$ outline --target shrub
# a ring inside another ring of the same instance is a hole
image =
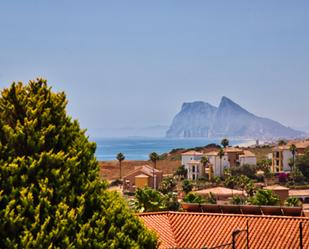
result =
[[[231,175],[234,176],[244,175],[250,178],[251,179],[255,179],[256,177],[256,166],[252,165],[245,164],[241,166],[233,167],[231,169]]]
[[[239,196],[233,196],[231,202],[231,204],[236,205],[242,205],[246,204],[246,198]]]
[[[202,197],[196,194],[196,193],[191,192],[187,194],[183,199],[184,202],[189,203],[204,203],[205,201]]]
[[[262,189],[258,190],[254,196],[249,199],[249,202],[253,205],[277,205],[279,202],[279,197],[270,190],[269,190]]]
[[[193,187],[193,185],[191,181],[186,179],[185,179],[182,184],[182,188],[185,193],[187,194],[192,191]]]
[[[301,206],[302,203],[301,202],[298,198],[294,197],[288,197],[285,202],[284,204],[287,206],[293,207],[297,207]]]
[[[159,186],[159,191],[164,194],[166,194],[170,192],[173,192],[175,188],[177,183],[176,182],[174,178],[172,177],[165,177],[162,181]]]

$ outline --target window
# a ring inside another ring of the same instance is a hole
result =
[[[195,166],[192,166],[192,172],[195,172]]]
[[[195,174],[193,174],[192,177],[193,180],[197,179],[196,178]]]

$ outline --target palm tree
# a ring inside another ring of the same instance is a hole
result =
[[[122,162],[125,158],[125,157],[121,152],[117,154],[116,158],[119,162],[120,175],[120,179],[122,179]]]
[[[294,169],[295,161],[296,147],[295,143],[294,145],[293,143],[290,147],[290,150],[293,156],[292,168],[293,167]]]
[[[153,186],[154,190],[156,188],[155,175],[156,163],[158,159],[159,161],[159,155],[155,152],[153,152],[149,154],[149,159],[152,161],[153,165]]]
[[[218,155],[220,159],[220,176],[222,173],[222,159],[224,155],[224,151],[221,147],[218,153]]]
[[[202,156],[200,160],[200,163],[203,165],[202,172],[203,177],[205,174],[205,168],[206,166],[209,162],[209,160],[207,156]]]
[[[229,140],[227,138],[223,138],[225,139],[222,139],[221,144],[225,149],[228,145],[229,147]]]
[[[281,139],[281,140],[278,141],[278,145],[281,146],[286,145],[287,144],[286,140]]]

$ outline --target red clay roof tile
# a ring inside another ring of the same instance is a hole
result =
[[[249,227],[249,245],[250,249],[259,248],[275,249],[282,248],[299,248],[299,223],[303,222],[303,239],[304,245],[309,245],[309,218],[299,217],[265,216],[243,215],[219,214],[180,212],[161,212],[157,213],[147,213],[139,214],[139,216],[144,222],[147,227],[153,230],[159,235],[160,249],[173,248],[199,248],[212,247],[232,242],[232,232],[237,229],[246,229],[247,220]],[[245,248],[246,242],[246,233],[240,233],[236,240],[237,248]]]

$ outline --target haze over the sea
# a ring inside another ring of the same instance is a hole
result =
[[[93,140],[97,143],[96,158],[101,161],[110,160],[115,160],[117,153],[121,152],[125,155],[127,160],[148,160],[150,152],[156,152],[159,154],[166,153],[173,149],[178,148],[190,148],[198,146],[204,146],[208,144],[213,143],[220,144],[220,140],[212,140],[204,138],[187,138],[183,139],[161,138],[130,137],[128,138],[98,138]],[[252,143],[252,141],[244,140],[231,140],[229,144],[234,145],[243,143],[248,142]]]

